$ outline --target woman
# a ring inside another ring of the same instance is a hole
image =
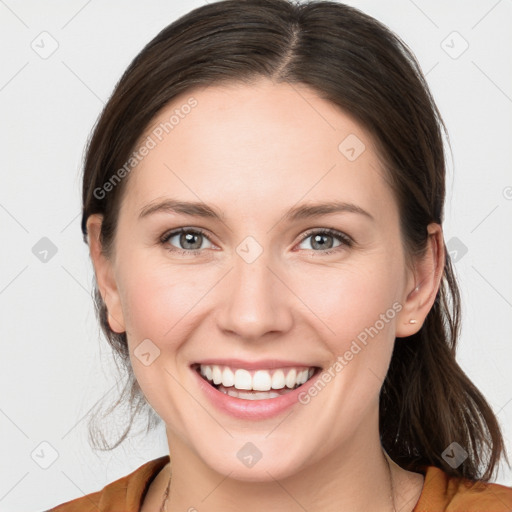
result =
[[[146,401],[165,423],[170,455],[154,460],[98,492],[56,507],[55,511],[100,510],[244,510],[512,511],[512,489],[489,482],[504,451],[500,427],[489,405],[454,360],[460,313],[459,294],[442,232],[445,179],[443,122],[413,55],[386,27],[357,10],[335,2],[313,2],[295,5],[285,0],[227,0],[195,9],[166,28],[142,50],[125,72],[99,119],[88,147],[84,169],[82,230],[96,271],[98,316],[107,338],[126,364],[135,411]]]

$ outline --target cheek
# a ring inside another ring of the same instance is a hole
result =
[[[323,268],[313,269],[297,282],[297,294],[316,318],[320,332],[325,333],[327,339],[332,339],[334,344],[338,344],[337,353],[344,350],[345,346],[360,334],[364,339],[364,332],[376,324],[383,336],[393,328],[396,311],[397,284],[400,276],[397,264],[383,253],[381,257],[369,259],[363,263],[355,262],[334,268]],[[381,315],[385,317],[383,322]]]
[[[186,270],[148,264],[141,264],[135,267],[136,271],[126,271],[121,294],[123,309],[127,331],[137,338],[143,337],[153,339],[157,344],[173,330],[179,330],[181,321],[208,291],[208,280],[200,279],[198,273],[190,269]]]
[[[189,272],[181,272],[166,266],[148,263],[133,266],[138,271],[125,270],[122,291],[122,300],[132,367],[136,378],[147,400],[160,417],[171,417],[176,425],[186,424],[183,404],[187,402],[187,396],[183,394],[181,386],[176,382],[184,382],[187,377],[188,366],[181,364],[183,356],[181,346],[188,338],[199,306],[198,302],[211,286],[201,285],[202,281],[190,266]]]

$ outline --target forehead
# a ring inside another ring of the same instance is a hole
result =
[[[252,84],[227,84],[196,88],[177,97],[157,114],[140,138],[136,149],[149,144],[151,148],[131,173],[125,193],[132,207],[141,207],[158,197],[170,196],[216,204],[223,210],[223,206],[243,205],[248,215],[254,213],[251,207],[273,204],[277,207],[296,203],[302,199],[306,201],[351,199],[379,215],[376,205],[394,206],[391,191],[384,180],[384,171],[372,139],[368,132],[349,115],[305,85],[284,83],[276,84],[266,79]]]

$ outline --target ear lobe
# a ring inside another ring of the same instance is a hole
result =
[[[396,337],[407,337],[419,331],[434,303],[440,286],[445,264],[445,249],[441,225],[432,223],[427,226],[428,236],[427,248],[423,257],[415,263],[414,273],[410,274],[405,292],[407,294],[396,323]]]
[[[122,333],[126,331],[119,293],[115,279],[112,260],[105,255],[103,251],[100,239],[101,228],[103,216],[99,214],[93,214],[88,217],[87,224],[88,242],[91,260],[93,264],[98,289],[107,308],[108,316],[108,322],[111,330],[117,333]]]

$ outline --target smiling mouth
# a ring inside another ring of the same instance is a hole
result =
[[[192,368],[207,382],[217,390],[232,397],[247,400],[260,400],[276,398],[291,392],[306,383],[321,369],[315,366],[307,367],[293,367],[250,370],[223,365],[209,364],[193,364]]]

